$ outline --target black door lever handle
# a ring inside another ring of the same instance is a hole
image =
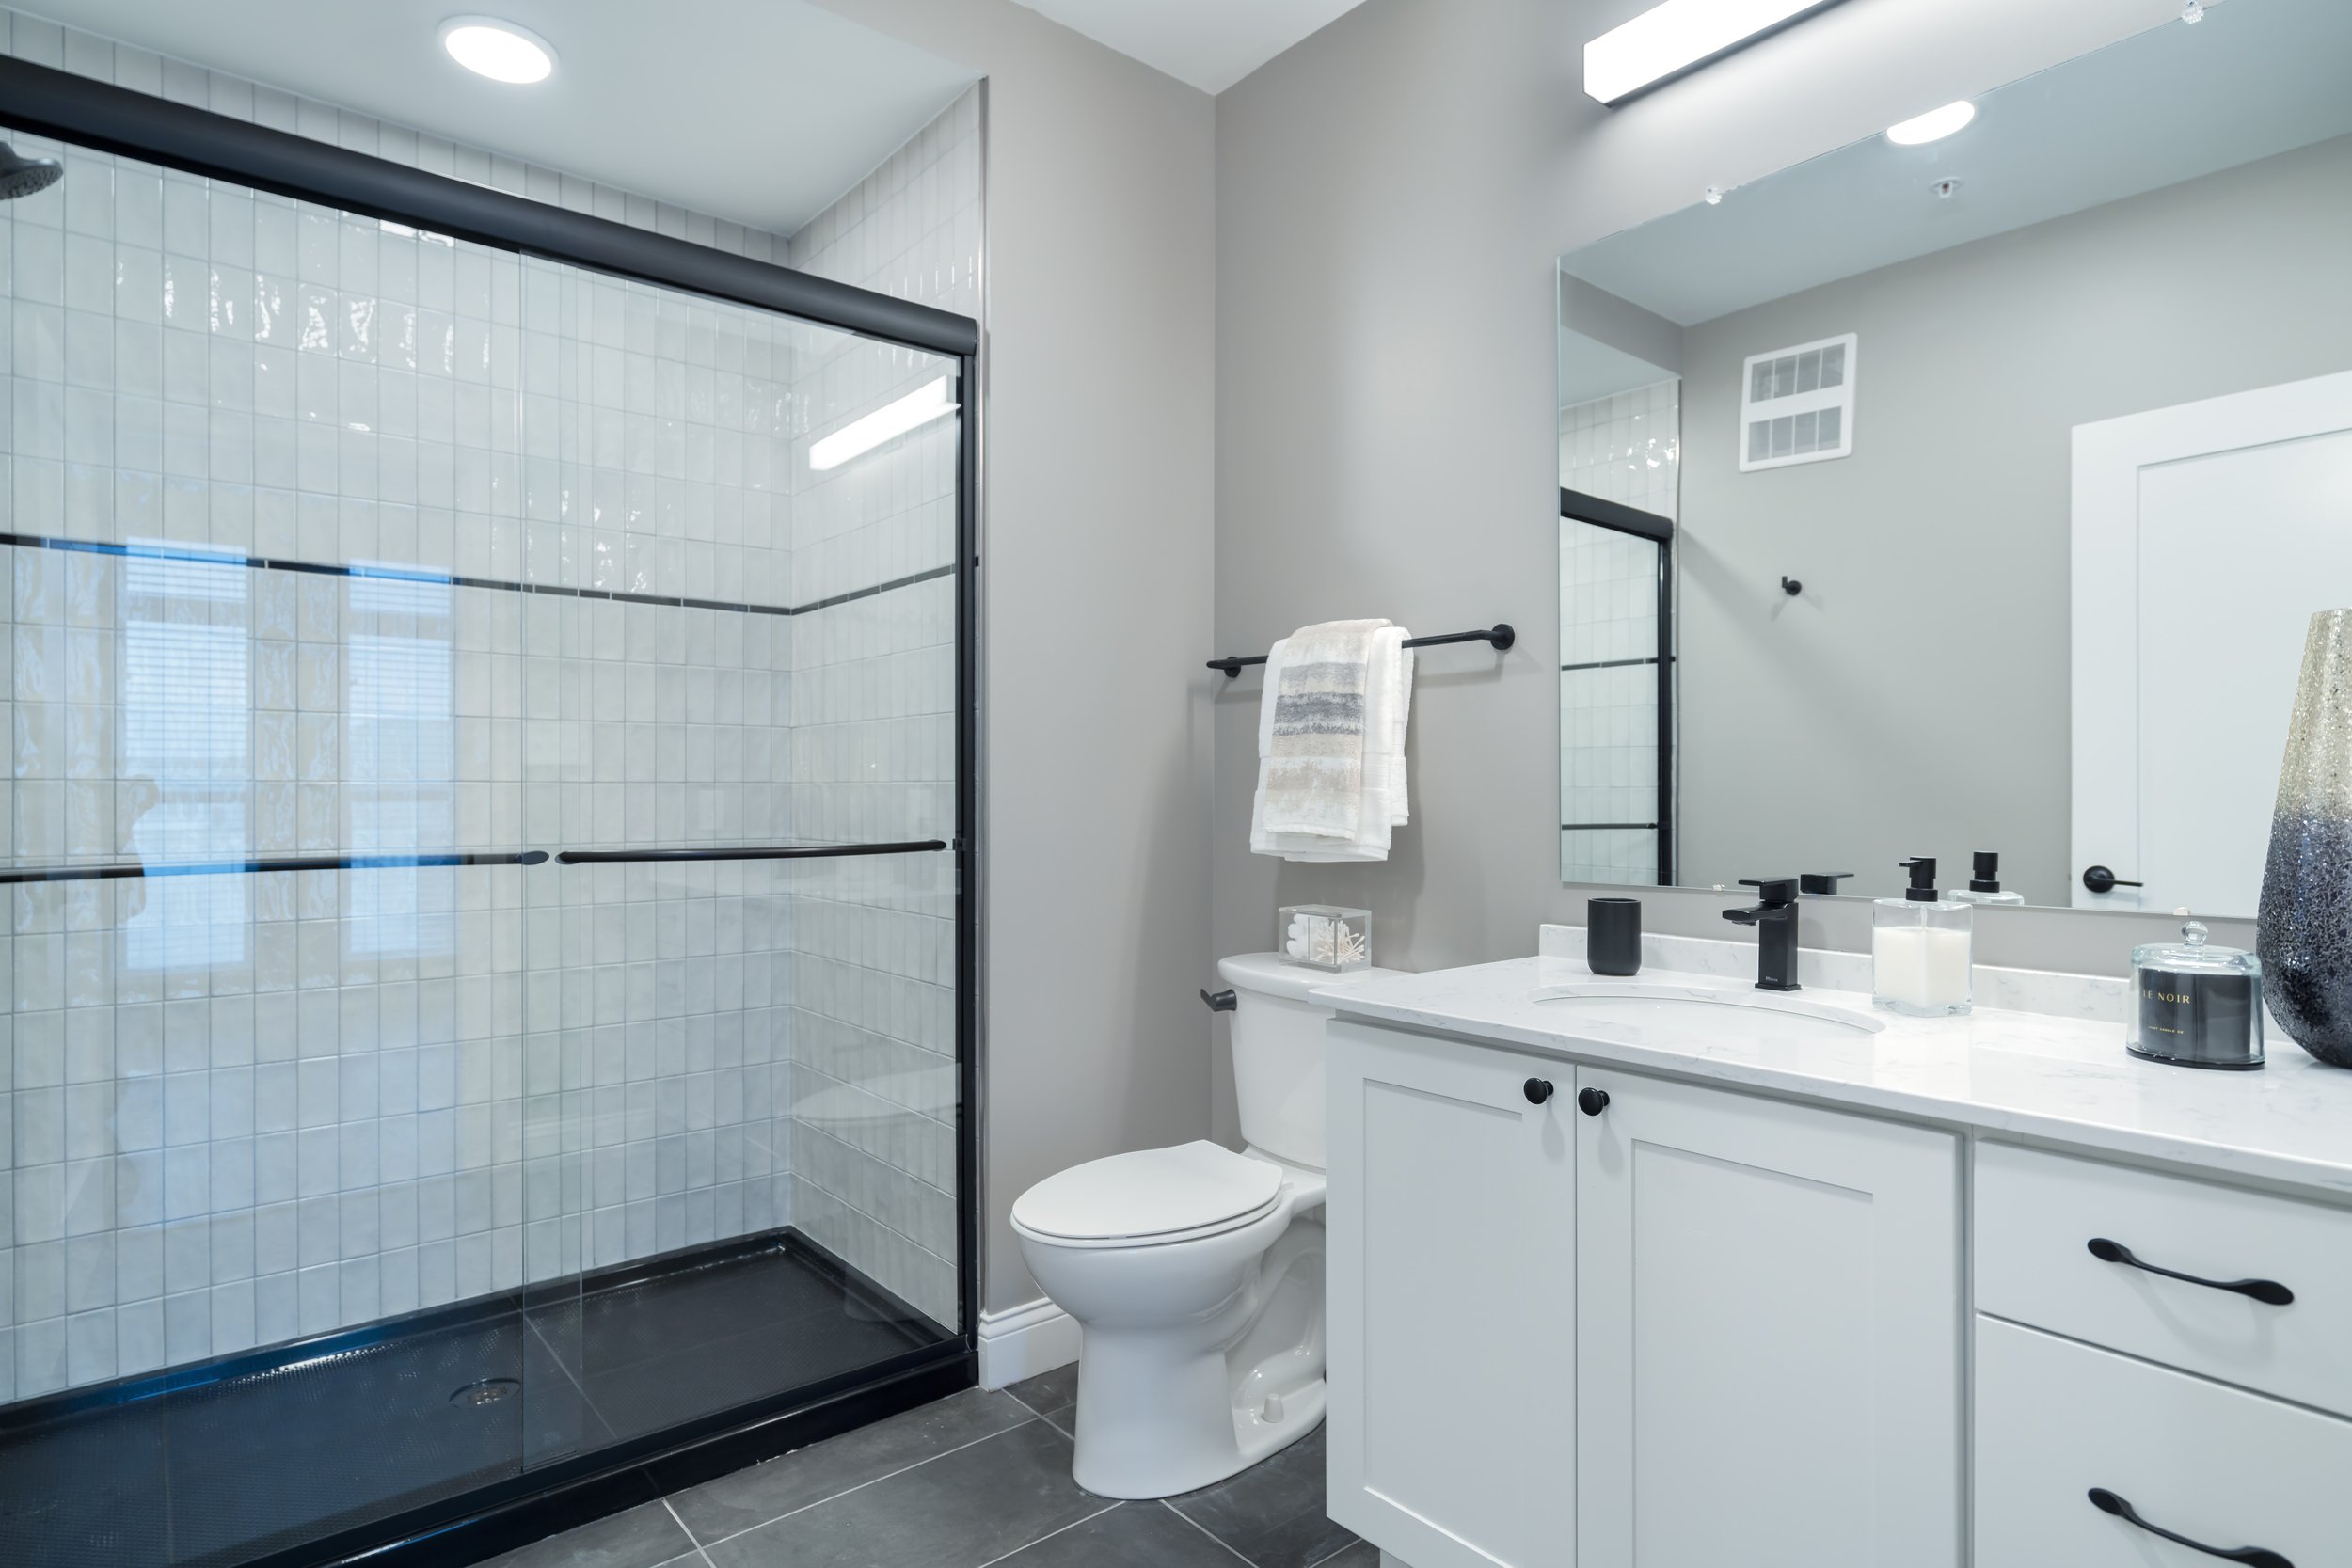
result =
[[[2253,1278],[2225,1281],[2201,1277],[2148,1263],[2137,1258],[2129,1248],[2106,1237],[2094,1237],[2087,1243],[2087,1250],[2101,1260],[2136,1268],[2153,1275],[2214,1290],[2240,1294],[2271,1306],[2283,1307],[2293,1304],[2296,1295],[2287,1286],[2270,1279]]]
[[[2086,889],[2095,894],[2106,894],[2118,887],[2138,888],[2144,886],[2143,882],[2120,879],[2106,865],[2094,864],[2083,870],[2081,880]]]

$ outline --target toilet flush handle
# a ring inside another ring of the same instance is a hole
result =
[[[1231,989],[1213,993],[1202,988],[1199,995],[1213,1012],[1232,1012],[1237,1008],[1236,992]]]

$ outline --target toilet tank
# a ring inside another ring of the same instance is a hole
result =
[[[1235,991],[1235,1007],[1230,1019],[1234,1079],[1242,1136],[1248,1145],[1280,1159],[1319,1170],[1326,1166],[1324,1028],[1332,1012],[1308,999],[1309,990],[1396,974],[1374,967],[1340,974],[1283,962],[1274,953],[1225,957],[1218,964],[1219,977]]]

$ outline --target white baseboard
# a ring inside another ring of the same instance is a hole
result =
[[[995,1389],[1076,1361],[1080,1346],[1080,1325],[1049,1299],[1041,1297],[1013,1308],[981,1312],[978,1332],[979,1382],[983,1388]]]

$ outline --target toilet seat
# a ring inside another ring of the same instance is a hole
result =
[[[1212,1142],[1200,1142],[1114,1155],[1073,1166],[1033,1186],[1014,1204],[1011,1218],[1015,1230],[1054,1245],[1085,1248],[1160,1246],[1222,1234],[1255,1222],[1273,1212],[1281,1200],[1284,1171],[1271,1163],[1236,1154]]]

